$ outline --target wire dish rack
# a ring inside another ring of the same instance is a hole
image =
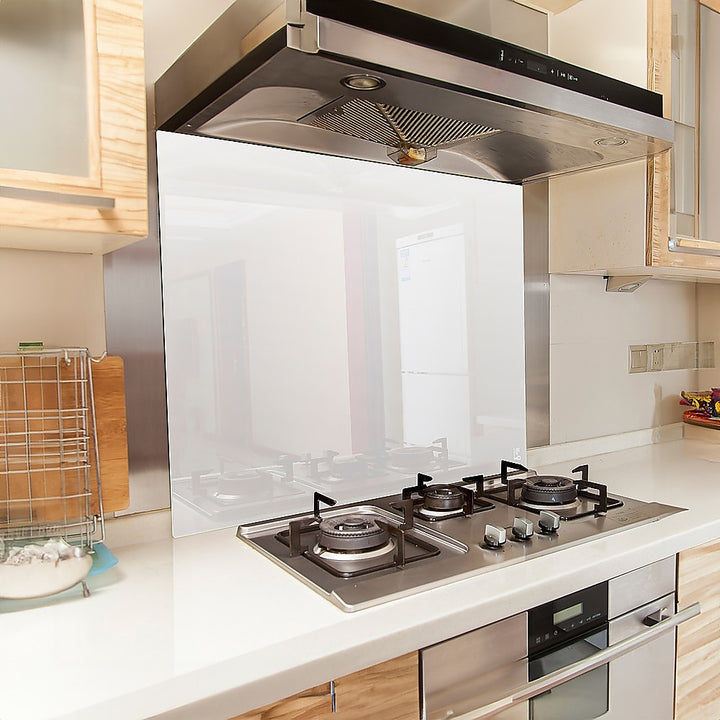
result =
[[[105,539],[91,371],[92,360],[86,348],[65,348],[0,355],[0,598],[31,597],[52,594],[82,582],[84,594],[88,594],[84,579],[92,564],[92,545]]]

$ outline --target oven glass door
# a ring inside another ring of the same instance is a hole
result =
[[[530,700],[530,720],[593,720],[606,714],[609,707],[609,672],[608,665],[603,665],[558,686]],[[606,626],[579,637],[570,643],[529,660],[529,680],[534,680],[574,663],[590,657],[608,646],[608,630]]]

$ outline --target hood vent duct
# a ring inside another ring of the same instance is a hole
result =
[[[467,29],[372,0],[237,0],[155,84],[157,129],[202,135],[381,162],[394,162],[442,172],[520,183],[584,169],[650,157],[672,147],[673,124],[662,117],[662,96]]]

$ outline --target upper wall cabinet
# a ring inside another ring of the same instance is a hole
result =
[[[550,271],[600,274],[719,279],[720,261],[720,207],[712,202],[720,179],[720,146],[711,122],[718,112],[717,77],[720,49],[720,0],[582,0],[576,6],[550,19],[550,52],[555,55],[634,84],[642,84],[664,95],[664,114],[675,122],[675,144],[673,150],[651,159],[555,179],[550,182]]]
[[[143,45],[142,0],[1,0],[0,5],[0,73],[5,109],[0,119],[0,247],[76,252],[105,253],[147,236],[147,140]]]
[[[656,63],[655,81],[657,90],[670,98],[675,129],[675,144],[669,157],[656,158],[649,166],[648,183],[653,192],[648,205],[651,209],[652,225],[649,234],[648,259],[652,265],[713,270],[720,270],[720,211],[716,200],[720,178],[720,146],[715,129],[720,102],[717,90],[720,74],[720,0],[655,0],[657,10],[653,30],[650,60]],[[670,18],[670,34],[668,39],[668,14]]]

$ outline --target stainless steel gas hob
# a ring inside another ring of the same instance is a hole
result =
[[[576,477],[540,475],[520,465],[503,460],[500,473],[487,477],[476,475],[451,483],[434,483],[429,475],[417,474],[417,484],[402,490],[399,494],[370,499],[360,503],[336,506],[333,499],[316,492],[311,512],[239,526],[236,535],[347,612],[354,611],[528,559],[634,527],[684,510],[673,506],[644,502],[609,493],[606,486],[591,481],[587,464],[571,470]]]

